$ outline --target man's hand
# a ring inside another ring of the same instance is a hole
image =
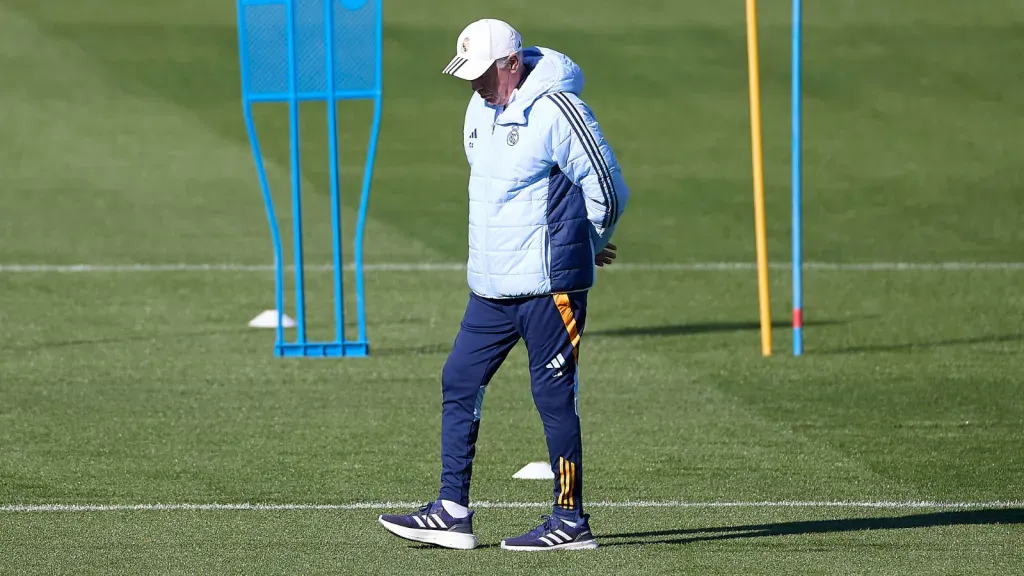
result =
[[[602,267],[606,265],[610,265],[616,257],[617,246],[609,242],[604,249],[600,253],[595,256],[595,263],[598,267]]]

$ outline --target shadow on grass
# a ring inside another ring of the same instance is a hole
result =
[[[1009,525],[1024,524],[1024,508],[1007,508],[964,511],[940,512],[893,517],[841,519],[703,528],[597,535],[601,546],[635,546],[659,544],[687,544],[699,542],[777,536],[838,533],[877,530],[891,530],[948,526]]]
[[[694,335],[712,333],[722,333],[760,330],[760,323],[755,321],[746,322],[711,322],[650,326],[627,327],[611,329],[586,331],[584,336],[593,338],[622,337]],[[821,320],[805,322],[804,327],[810,327],[840,325],[855,321],[856,319],[850,320]],[[783,329],[791,327],[791,323],[787,321],[777,321],[772,323],[773,329]]]
[[[678,336],[760,330],[760,324],[756,322],[708,322],[708,323],[631,327],[601,330],[586,330],[584,336],[588,338],[636,337],[645,336]],[[419,355],[448,354],[451,348],[451,343],[414,346],[383,348],[373,352],[377,355],[389,356],[398,355]],[[823,326],[844,324],[856,320],[822,320],[804,324],[808,326]],[[791,325],[785,321],[773,322],[773,328],[787,328]]]
[[[444,343],[442,344],[428,344],[416,346],[404,346],[371,348],[371,356],[413,356],[446,355],[451,351],[452,343]]]
[[[813,352],[817,354],[828,355],[868,353],[877,352],[910,352],[918,350],[926,350],[945,347],[966,346],[981,344],[1024,342],[1024,334],[1015,334],[1011,335],[997,335],[981,337],[955,339],[951,339],[929,342],[915,342],[894,344],[858,346],[838,349],[827,349]]]
[[[52,340],[46,340],[38,342],[6,345],[3,350],[9,351],[28,352],[70,347],[148,342],[157,342],[171,340],[178,340],[232,334],[243,334],[251,332],[251,328],[237,328],[214,330],[168,332],[143,332],[126,334],[122,336]]]

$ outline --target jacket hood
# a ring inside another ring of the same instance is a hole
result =
[[[557,51],[547,48],[534,46],[524,49],[522,53],[523,62],[526,67],[528,74],[524,82],[515,92],[511,101],[497,119],[498,124],[525,124],[528,111],[537,100],[549,94],[567,92],[580,96],[584,86],[584,75],[579,66],[567,56]]]

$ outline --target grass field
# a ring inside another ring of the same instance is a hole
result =
[[[418,547],[384,534],[376,514],[437,496],[441,370],[468,296],[463,271],[372,271],[366,276],[371,358],[340,361],[282,361],[271,357],[273,334],[246,328],[246,321],[273,304],[272,276],[246,267],[271,264],[271,246],[241,112],[232,2],[127,0],[0,0],[0,166],[0,574],[169,573],[536,574],[560,563],[582,574],[1024,574],[1024,99],[1024,4],[1013,0],[808,3],[806,10],[805,258],[822,264],[805,275],[807,355],[789,357],[788,270],[771,271],[776,355],[760,357],[754,271],[701,265],[754,261],[743,3],[570,0],[558,3],[385,0],[385,116],[366,242],[368,263],[460,263],[466,258],[466,168],[459,138],[468,89],[441,74],[461,26],[484,15],[509,19],[531,43],[562,49],[588,74],[585,94],[622,163],[634,195],[616,237],[620,266],[600,271],[583,342],[580,404],[587,466],[585,494],[601,550],[550,557],[503,553],[496,544],[537,524],[551,486],[510,478],[518,468],[547,454],[527,380],[525,350],[516,349],[488,391],[473,489],[482,548],[469,554]],[[770,260],[783,265],[789,256],[789,2],[761,0],[761,36]],[[307,262],[330,262],[326,151],[316,105],[304,108]],[[344,191],[351,207],[362,159],[369,109],[353,103],[342,108]],[[262,110],[259,125],[277,198],[287,200],[287,118],[281,109]],[[330,277],[310,272],[311,335],[329,334]],[[280,504],[289,509],[130,509],[136,504]],[[231,270],[112,271],[103,265],[231,265]],[[16,266],[99,265],[83,273]],[[915,264],[960,262],[944,270]],[[51,510],[69,504],[102,508]]]

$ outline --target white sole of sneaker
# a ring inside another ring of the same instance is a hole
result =
[[[408,528],[385,521],[379,516],[379,523],[390,532],[404,539],[453,549],[468,550],[476,548],[478,544],[476,535],[453,532]]]
[[[501,549],[512,551],[545,551],[568,550],[590,550],[599,548],[596,540],[590,540],[581,542],[572,542],[550,546],[543,547],[525,546],[508,546],[505,541],[501,541]]]

